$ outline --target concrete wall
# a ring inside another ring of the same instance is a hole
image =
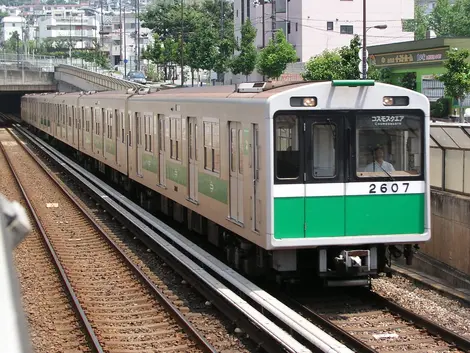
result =
[[[41,84],[43,85],[54,84],[54,73],[32,70],[10,69],[5,70],[0,70],[0,85],[20,85],[24,84],[28,85],[35,84]]]
[[[458,195],[446,192],[433,190],[431,199],[432,201],[432,212],[431,227],[432,237],[431,241],[421,246],[422,251],[426,254],[470,276],[470,197]]]

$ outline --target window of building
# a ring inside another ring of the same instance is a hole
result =
[[[220,157],[219,122],[209,122],[205,121],[204,124],[204,167],[205,169],[216,173],[220,171]]]
[[[340,28],[340,33],[343,34],[353,34],[353,26],[351,25],[341,25]]]
[[[298,23],[295,23],[295,31],[298,32]]]
[[[179,118],[170,118],[170,158],[176,160],[180,161],[181,159],[181,119]]]
[[[330,22],[327,22],[327,29],[328,31],[332,31],[334,28],[334,23],[332,21],[328,21]]]

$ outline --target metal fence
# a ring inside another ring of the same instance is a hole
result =
[[[110,70],[104,69],[95,63],[86,61],[84,59],[46,56],[41,55],[6,53],[0,53],[0,69],[21,70],[25,70],[47,72],[54,72],[55,67],[59,65],[70,65],[91,71],[101,73],[105,73],[110,72]]]
[[[470,195],[470,124],[458,123],[441,123],[437,122],[431,124],[430,131],[430,168],[431,186],[439,189],[463,194]]]

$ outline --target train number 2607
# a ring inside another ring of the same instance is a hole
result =
[[[376,184],[370,184],[369,187],[369,194],[383,193],[387,193],[389,191],[393,192],[391,193],[396,193],[400,191],[405,193],[407,192],[409,187],[409,183],[401,183],[401,185],[398,184],[400,183],[394,183],[389,186],[390,185],[384,184],[380,185],[380,187]]]

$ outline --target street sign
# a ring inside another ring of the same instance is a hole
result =
[[[359,71],[362,75],[363,73],[363,62],[361,61],[358,66]],[[365,67],[366,68],[366,72],[367,72],[369,67],[367,61]]]
[[[358,56],[362,61],[363,57],[363,48],[361,47],[358,52]],[[369,54],[367,48],[366,51],[365,55],[366,59],[368,58]]]
[[[126,63],[128,63],[128,59],[124,59],[124,63],[128,64]]]

